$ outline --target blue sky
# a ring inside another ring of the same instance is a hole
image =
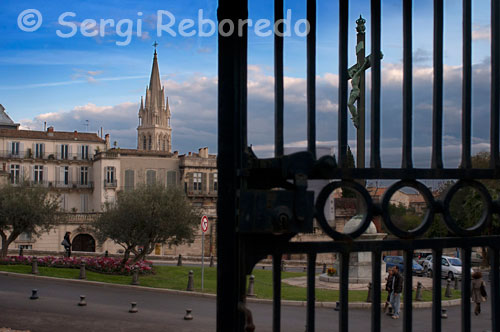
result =
[[[158,49],[161,77],[172,107],[173,148],[183,153],[207,146],[216,153],[217,37],[157,35],[158,10],[170,11],[176,18],[175,28],[182,19],[198,20],[198,12],[202,8],[204,18],[215,20],[217,1],[188,0],[178,1],[41,1],[5,0],[0,3],[0,101],[13,119],[27,128],[41,130],[45,121],[59,130],[86,130],[87,119],[90,131],[97,132],[102,126],[121,147],[135,147],[138,104],[149,80],[154,40],[159,41]],[[401,78],[402,38],[401,1],[383,1],[382,48],[383,52],[382,131],[383,163],[387,166],[398,166],[401,155]],[[337,130],[337,83],[338,1],[318,1],[317,74],[318,144],[336,147]],[[417,166],[429,166],[432,93],[432,0],[417,0],[414,7],[414,60],[415,162]],[[249,40],[249,139],[260,156],[268,155],[272,149],[273,89],[273,37],[258,37],[251,28]],[[445,4],[445,164],[450,167],[457,166],[460,147],[461,1],[447,0]],[[489,133],[482,128],[488,128],[489,95],[489,1],[475,0],[473,4],[474,119],[473,130],[475,152],[488,148]],[[305,137],[305,38],[293,34],[285,39],[285,125],[285,142],[291,146],[303,146]],[[85,19],[132,20],[134,35],[127,46],[116,45],[125,40],[114,27],[105,27],[103,36],[85,37],[80,30]],[[367,47],[370,47],[369,33],[370,13],[368,0],[350,2],[350,64],[354,63],[355,20],[361,13],[368,21]],[[36,32],[24,32],[18,26],[18,17],[25,9],[36,9],[43,15],[43,23]],[[254,21],[273,18],[272,1],[261,0],[250,3],[250,18]],[[292,10],[291,25],[305,17],[305,1],[286,1],[286,8]],[[64,19],[80,28],[72,38],[61,38],[56,34],[57,29],[66,34],[72,29],[59,23],[60,14],[72,11],[76,16]],[[138,18],[142,21],[142,36],[137,36]],[[354,129],[350,127],[350,138],[354,139]]]

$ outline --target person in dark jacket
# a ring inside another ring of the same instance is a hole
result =
[[[391,267],[387,269],[388,275],[386,278],[386,284],[385,289],[388,293],[384,308],[384,312],[387,312],[388,308],[390,304],[390,300],[391,294],[393,289],[392,284],[393,279],[392,278],[393,272],[392,274],[392,269]]]
[[[393,308],[394,313],[392,317],[393,319],[397,319],[399,318],[400,310],[400,299],[403,288],[403,278],[399,272],[399,270],[398,266],[394,266],[393,268],[392,279],[392,291],[390,301],[391,305]]]
[[[69,257],[71,256],[71,243],[70,238],[71,232],[66,232],[63,240],[61,244],[63,245],[66,253],[66,256]]]

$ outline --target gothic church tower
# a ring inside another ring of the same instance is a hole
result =
[[[141,96],[141,104],[139,112],[138,143],[138,150],[146,150],[171,152],[171,134],[172,130],[170,126],[170,120],[171,114],[169,106],[168,96],[166,100],[164,89],[161,85],[156,48],[155,49],[153,63],[149,87],[146,88],[146,94],[145,103]]]

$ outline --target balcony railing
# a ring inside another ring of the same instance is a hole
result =
[[[48,188],[52,188],[65,189],[63,188],[72,189],[90,189],[94,188],[92,180],[86,183],[81,183],[77,181],[67,181],[69,182],[61,181],[36,181],[30,180],[24,181],[18,180],[13,183],[14,186],[19,185],[26,183],[30,186],[39,186]]]
[[[17,153],[13,153],[12,151],[0,150],[0,158],[19,159],[29,159],[52,160],[77,160],[90,161],[94,159],[94,155],[89,154],[87,157],[82,157],[81,153],[70,153],[63,155],[59,155],[56,153],[50,153],[46,152],[42,153],[34,153],[29,149],[24,151],[20,151]]]
[[[117,180],[110,181],[106,180],[102,181],[104,182],[104,188],[117,188]]]

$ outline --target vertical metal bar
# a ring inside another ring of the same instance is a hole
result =
[[[284,152],[284,78],[283,80],[284,72],[284,59],[283,50],[284,46],[283,33],[283,23],[276,25],[277,33],[274,34],[274,65],[275,87],[274,85],[275,93],[275,157],[283,156]],[[277,21],[283,20],[284,4],[284,0],[275,0],[274,7],[274,14],[275,26]]]
[[[412,292],[413,284],[412,280],[413,270],[413,251],[409,250],[404,252],[404,314],[403,316],[404,320],[403,324],[405,332],[412,332]]]
[[[308,150],[316,159],[316,0],[307,0],[307,19],[310,26],[310,30],[307,36],[307,130]]]
[[[463,0],[463,71],[462,94],[462,153],[461,168],[471,168],[471,84],[472,80],[471,59],[471,45],[472,41],[471,16],[471,0]]]
[[[370,142],[371,146],[370,157],[370,164],[372,168],[381,168],[380,147],[380,114],[381,74],[380,58],[374,55],[372,64],[371,83],[372,87],[371,96],[371,137]],[[381,53],[381,0],[371,0],[371,42],[372,54],[377,55]]]
[[[273,257],[273,332],[279,332],[281,329],[281,270],[281,266],[282,254],[274,254]]]
[[[339,327],[339,331],[344,332],[348,332],[348,297],[349,275],[349,259],[350,253],[344,250],[341,254],[340,277],[340,287],[339,300],[340,304]]]
[[[490,279],[491,287],[490,291],[491,301],[491,313],[498,313],[500,309],[500,257],[498,248],[490,248],[491,254],[491,260]],[[497,314],[492,314],[492,332],[500,332],[500,319]]]
[[[491,93],[491,128],[490,139],[491,157],[490,162],[492,168],[500,167],[499,144],[500,95],[498,92],[500,89],[500,12],[500,5],[498,1],[492,0],[491,3]]]
[[[371,332],[381,332],[381,320],[380,316],[381,312],[380,306],[381,300],[381,252],[377,250],[372,252],[372,302],[371,325]]]
[[[403,0],[403,134],[402,139],[403,143],[402,154],[402,168],[413,168],[412,157],[412,0]]]
[[[433,260],[432,264],[433,278],[433,293],[432,297],[433,302],[432,311],[432,332],[441,332],[442,327],[441,322],[441,302],[442,298],[441,283],[441,269],[442,249],[440,248],[438,249],[434,249],[432,253]]]
[[[349,27],[348,18],[348,1],[339,1],[339,91],[338,101],[339,105],[338,116],[338,137],[339,150],[338,152],[339,164],[342,168],[346,166],[347,148],[348,141],[347,140],[347,126],[348,80],[348,25]]]
[[[217,253],[218,257],[217,272],[217,331],[239,331],[243,329],[244,318],[237,308],[245,287],[239,274],[241,253],[240,248],[240,242],[236,232],[237,208],[236,194],[241,186],[241,181],[237,176],[237,170],[241,168],[241,160],[243,148],[246,141],[246,101],[247,78],[246,74],[247,66],[247,34],[245,29],[242,37],[236,34],[226,37],[218,35],[218,127],[226,129],[218,132],[218,169],[220,185],[217,204],[218,226],[217,236],[219,249]],[[218,20],[231,19],[235,22],[239,19],[246,19],[248,10],[246,1],[219,0]]]
[[[442,149],[443,112],[443,43],[444,19],[443,0],[434,0],[434,51],[433,55],[434,71],[433,94],[433,120],[432,155],[431,168],[443,168]]]
[[[461,303],[462,319],[461,326],[462,324],[462,332],[467,332],[471,331],[471,316],[470,318],[471,310],[471,292],[470,288],[471,284],[471,249],[472,248],[469,247],[461,249],[462,269],[462,299]]]
[[[315,332],[315,276],[316,254],[312,253],[308,255],[307,283],[307,327],[306,332]]]

